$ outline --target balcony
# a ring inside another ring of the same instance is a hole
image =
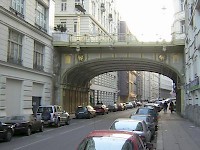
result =
[[[69,42],[69,37],[70,35],[68,33],[64,32],[56,32],[52,34],[53,38],[53,41],[56,42]]]
[[[76,0],[75,3],[75,8],[81,12],[85,13],[86,11],[84,8],[83,1],[82,4],[80,0]]]
[[[11,56],[8,57],[8,62],[19,65],[22,65],[23,60],[20,58],[15,58]]]

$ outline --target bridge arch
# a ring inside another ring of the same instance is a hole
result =
[[[177,110],[181,112],[181,89],[182,88],[178,87],[184,83],[184,79],[182,74],[175,68],[164,62],[161,62],[154,60],[146,58],[98,58],[100,59],[96,59],[88,60],[84,62],[78,63],[67,69],[65,73],[62,76],[62,84],[65,85],[64,92],[63,90],[65,96],[68,96],[68,98],[77,99],[75,100],[84,103],[88,103],[84,99],[88,99],[87,95],[88,95],[89,84],[88,84],[91,79],[99,75],[107,72],[118,71],[146,71],[158,73],[166,76],[172,79],[173,81],[176,85],[176,89],[175,89],[177,97]],[[66,106],[67,105],[65,101],[66,97],[63,97],[63,102]],[[73,96],[74,94],[73,95],[72,93],[70,98],[70,93],[74,92],[75,94],[76,95],[78,94],[79,96]]]

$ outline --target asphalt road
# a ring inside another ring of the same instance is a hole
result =
[[[102,129],[108,129],[113,121],[118,118],[123,117],[128,117],[132,113],[130,112],[135,112],[136,108],[127,110],[124,111],[112,112],[108,114],[104,115],[98,115],[97,117],[90,119],[72,119],[70,125],[63,126],[58,128],[52,127],[48,127],[44,129],[44,132],[41,132],[35,133],[30,136],[26,136],[20,135],[14,136],[12,140],[9,142],[1,142],[0,140],[0,150],[76,150],[77,146],[81,141],[90,131]]]

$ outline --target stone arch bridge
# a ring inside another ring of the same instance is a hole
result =
[[[158,73],[166,76],[172,79],[176,85],[177,105],[177,111],[181,113],[184,109],[184,41],[163,42],[139,42],[135,40],[129,40],[128,38],[121,40],[117,37],[90,37],[85,35],[81,36],[76,36],[68,35],[65,33],[54,33],[53,38],[53,43],[55,51],[54,63],[55,83],[55,96],[60,98],[60,102],[63,106],[65,108],[71,112],[73,112],[76,105],[88,102],[89,81],[96,76],[107,72],[116,71],[146,71]]]

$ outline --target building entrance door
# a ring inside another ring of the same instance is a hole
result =
[[[32,99],[32,107],[33,113],[35,116],[38,108],[41,104],[41,97],[39,97],[33,96]]]

